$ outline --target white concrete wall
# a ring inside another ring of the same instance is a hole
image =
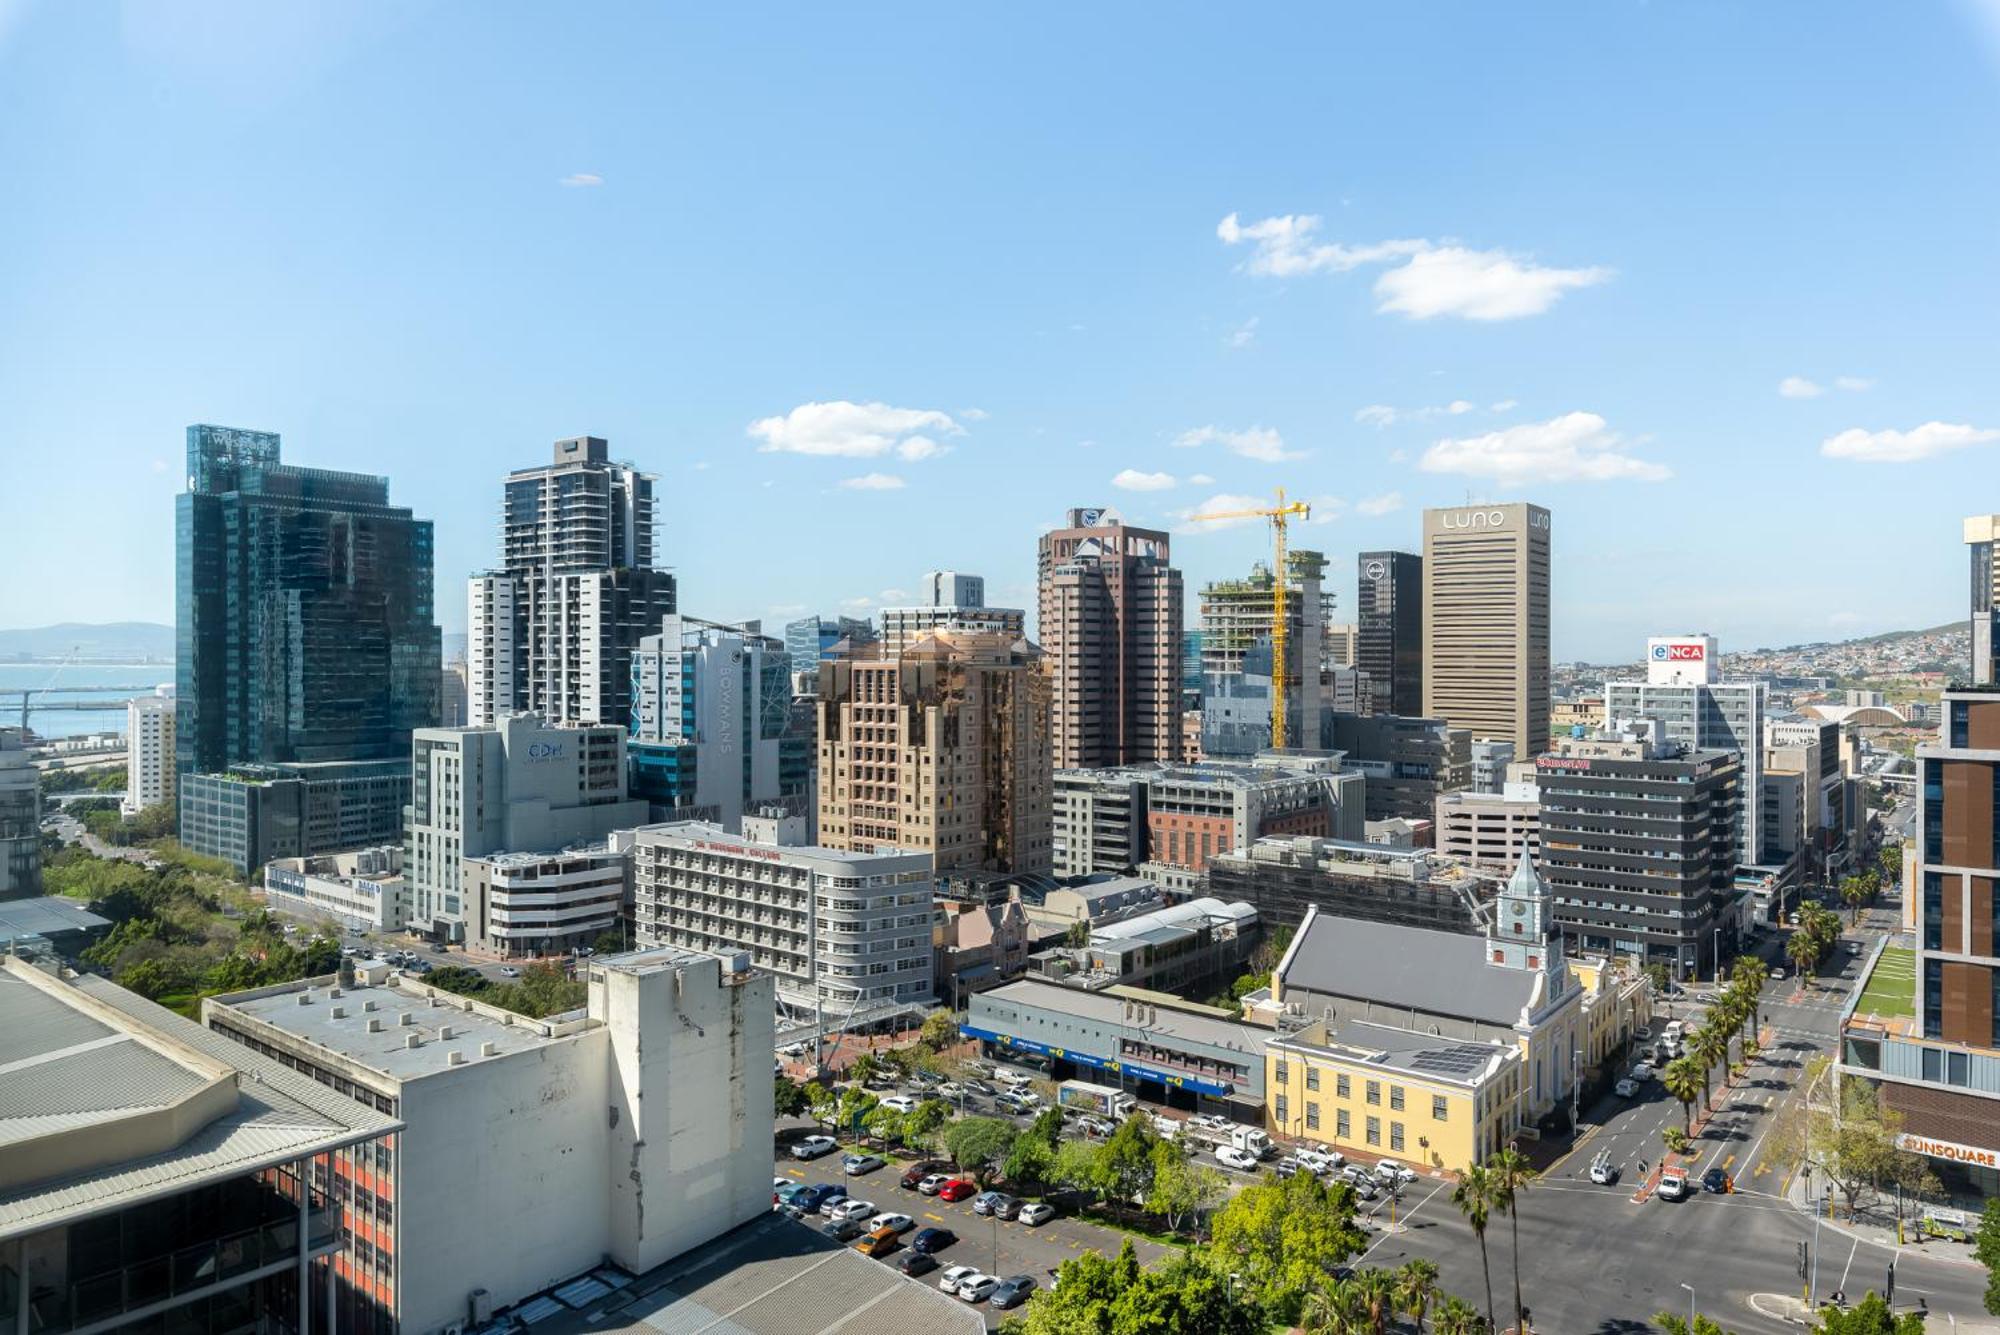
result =
[[[611,1049],[610,1096],[609,1252],[618,1263],[638,1271],[649,1269],[767,1212],[773,1131],[774,981],[768,973],[754,972],[726,984],[715,956],[688,956],[683,963],[652,967],[606,964],[590,969],[590,1013],[607,1022]]]
[[[452,1042],[431,1042],[422,1051],[436,1054],[437,1073],[405,1081],[400,1113],[410,1128],[399,1137],[396,1203],[404,1335],[431,1335],[449,1322],[465,1319],[469,1291],[486,1287],[497,1309],[598,1264],[607,1248],[603,1188],[608,1175],[604,1093],[610,1046],[601,1028],[508,1056],[482,1059],[470,1054],[464,1067],[446,1066]]]

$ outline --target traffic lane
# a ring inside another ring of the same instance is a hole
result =
[[[1036,1228],[975,1215],[970,1198],[954,1204],[898,1186],[905,1165],[895,1163],[854,1178],[842,1174],[839,1152],[810,1161],[776,1160],[774,1174],[810,1182],[839,1182],[856,1198],[873,1202],[881,1212],[894,1211],[911,1215],[919,1227],[939,1226],[951,1229],[959,1240],[939,1255],[941,1268],[956,1264],[973,1265],[999,1275],[1030,1274],[1045,1288],[1062,1262],[1092,1250],[1113,1256],[1128,1236],[1132,1236],[1142,1266],[1152,1264],[1172,1250],[1159,1243],[1084,1220],[1064,1211]],[[900,1261],[905,1251],[900,1248],[885,1259],[892,1264]],[[997,1242],[999,1269],[993,1269]]]

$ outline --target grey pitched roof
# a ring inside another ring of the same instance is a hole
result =
[[[1531,997],[1537,977],[1532,973],[1495,966],[1487,961],[1485,937],[1331,916],[1313,907],[1279,970],[1283,993],[1299,990],[1370,1001],[1382,1006],[1512,1026]]]
[[[0,942],[31,936],[51,936],[65,933],[92,930],[109,925],[109,920],[90,912],[81,904],[60,897],[48,896],[0,902]]]

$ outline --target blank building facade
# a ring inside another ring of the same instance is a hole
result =
[[[1550,739],[1550,512],[1533,504],[1511,503],[1423,512],[1423,715],[1469,730],[1473,737],[1512,740],[1517,758],[1527,759],[1548,750]]]

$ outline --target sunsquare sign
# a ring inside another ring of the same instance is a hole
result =
[[[1917,1153],[1930,1157],[1990,1168],[2000,1168],[2000,1150],[1972,1146],[1905,1133],[1898,1133],[1895,1143],[1898,1149]]]

